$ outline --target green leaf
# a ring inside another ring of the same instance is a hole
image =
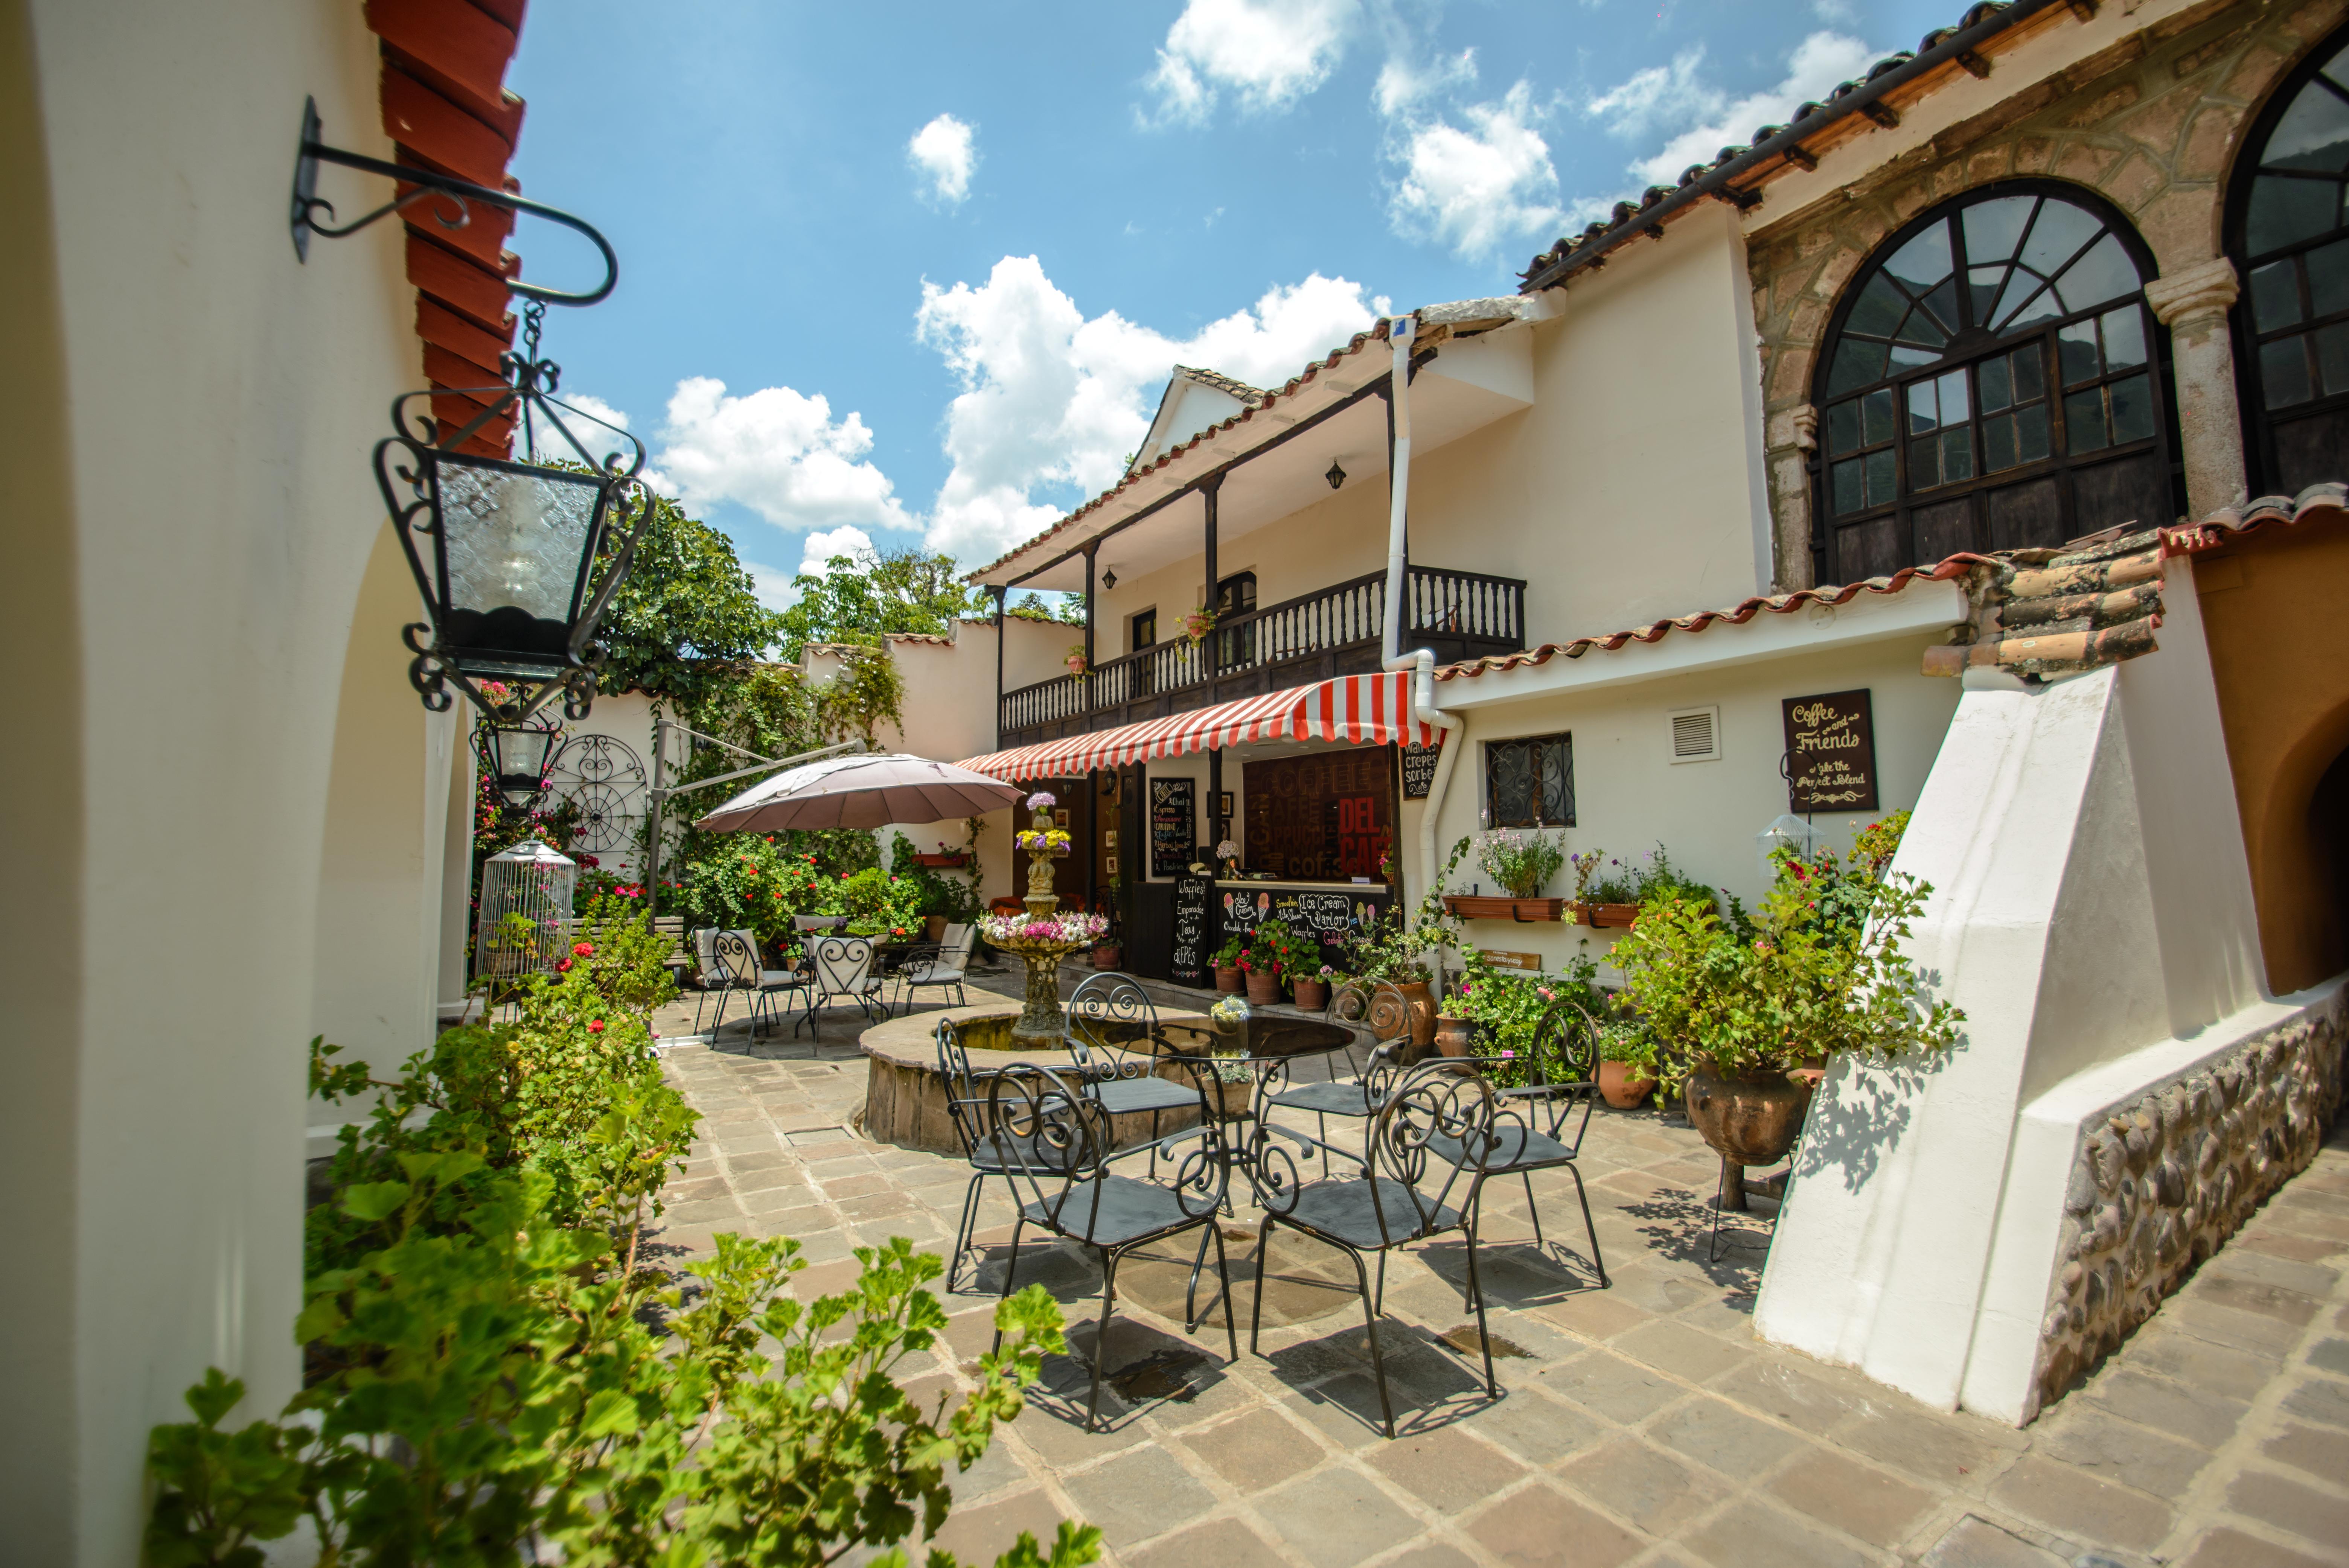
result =
[[[354,1185],[343,1192],[340,1206],[343,1212],[357,1219],[368,1222],[379,1221],[401,1208],[409,1199],[411,1190],[409,1182],[388,1181]]]

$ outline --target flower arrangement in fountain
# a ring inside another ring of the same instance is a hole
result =
[[[1061,913],[1040,918],[1024,913],[984,915],[979,923],[982,934],[991,945],[1012,951],[1048,945],[1076,947],[1092,945],[1109,928],[1106,915],[1079,913]]]

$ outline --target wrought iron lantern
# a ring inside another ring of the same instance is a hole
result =
[[[495,716],[480,727],[479,741],[482,761],[497,788],[512,804],[522,805],[547,789],[554,755],[563,738],[563,730],[543,713],[529,719]],[[511,705],[503,711],[509,715],[517,710]]]
[[[1334,459],[1324,476],[1330,488],[1335,490],[1340,488],[1348,476],[1338,459]]]

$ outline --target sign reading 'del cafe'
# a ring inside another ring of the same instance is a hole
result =
[[[1877,810],[1878,797],[1869,690],[1858,690],[1787,698],[1783,703],[1790,810],[1797,813]]]

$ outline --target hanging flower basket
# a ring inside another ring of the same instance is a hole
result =
[[[1078,644],[1071,646],[1064,657],[1064,663],[1071,675],[1081,676],[1087,673],[1088,664],[1083,645]]]
[[[1216,624],[1216,617],[1215,611],[1203,606],[1196,608],[1183,619],[1184,635],[1195,645],[1203,641]]]

